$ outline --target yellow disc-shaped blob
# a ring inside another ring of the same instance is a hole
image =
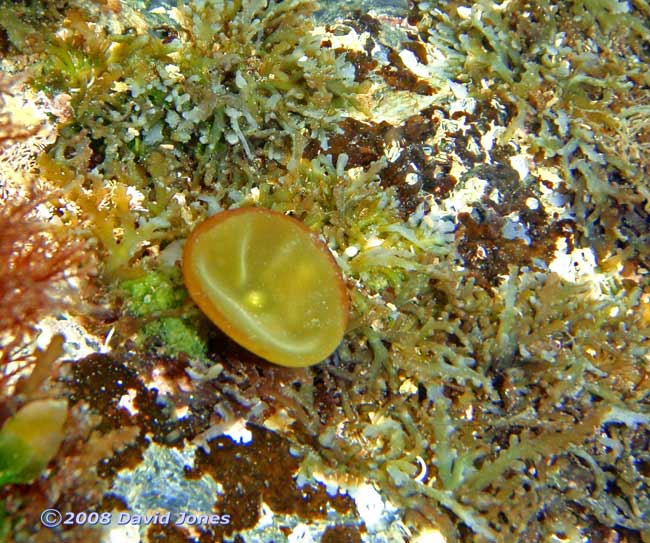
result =
[[[201,224],[190,235],[183,253],[183,274],[190,296],[206,315],[221,329],[243,347],[269,361],[283,366],[302,367],[320,362],[333,352],[342,339],[347,325],[348,311],[347,292],[339,269],[327,246],[316,238],[312,232],[299,221],[276,212],[259,208],[245,208],[218,213]]]

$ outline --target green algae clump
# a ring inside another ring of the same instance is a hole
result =
[[[125,309],[128,314],[138,317],[147,316],[159,312],[175,309],[181,306],[186,297],[186,292],[177,288],[177,278],[175,273],[166,273],[159,271],[147,273],[141,277],[126,280],[120,283],[120,288],[126,296]]]
[[[161,347],[158,350],[167,355],[177,355],[182,352],[192,357],[201,359],[205,357],[207,349],[205,338],[201,335],[196,319],[198,312],[194,310],[195,315],[182,310],[183,304],[187,298],[187,293],[183,287],[180,271],[174,268],[148,272],[142,276],[122,281],[118,286],[124,297],[124,309],[126,314],[143,321],[136,340],[142,345]]]
[[[183,256],[183,273],[190,296],[214,323],[237,342],[254,353],[276,364],[293,367],[305,367],[321,361],[331,354],[341,341],[346,330],[348,314],[347,292],[340,271],[327,247],[313,237],[312,233],[299,221],[273,211],[256,208],[248,208],[222,212],[205,221],[190,235]]]

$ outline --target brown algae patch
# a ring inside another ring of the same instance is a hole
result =
[[[194,467],[187,471],[187,476],[193,478],[207,472],[224,486],[224,492],[215,505],[218,511],[233,511],[233,521],[227,530],[241,530],[254,527],[260,517],[262,500],[275,514],[296,514],[300,519],[325,518],[330,507],[342,515],[355,511],[354,501],[348,496],[339,495],[333,498],[328,495],[323,485],[298,487],[295,481],[295,475],[300,464],[300,459],[290,453],[290,443],[276,434],[262,428],[249,426],[252,437],[252,445],[244,447],[233,442],[230,438],[220,437],[210,442],[210,452],[198,451]]]

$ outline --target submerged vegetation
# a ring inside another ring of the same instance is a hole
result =
[[[471,4],[414,1],[399,20],[352,12],[321,28],[315,1],[205,1],[141,12],[126,1],[63,7],[41,23],[54,30],[38,40],[17,23],[5,29],[18,64],[26,53],[39,60],[27,73],[32,87],[51,99],[64,96],[70,111],[58,118],[56,141],[36,157],[40,182],[57,193],[55,214],[63,225],[83,234],[100,262],[94,286],[104,307],[88,327],[107,337],[103,350],[70,364],[45,396],[66,397],[71,405],[64,442],[47,475],[57,490],[43,497],[44,480],[23,490],[40,505],[110,505],[107,495],[118,474],[142,461],[148,447],[199,447],[192,480],[208,474],[234,493],[241,478],[233,454],[223,475],[210,464],[237,447],[221,434],[242,419],[255,429],[254,442],[240,452],[261,471],[265,447],[287,451],[287,466],[312,486],[302,494],[284,480],[292,505],[280,499],[271,481],[242,483],[253,506],[240,509],[234,496],[217,498],[238,523],[221,531],[204,526],[204,538],[219,540],[255,526],[262,497],[274,512],[310,515],[324,503],[322,482],[343,492],[367,483],[401,513],[395,526],[371,525],[358,510],[346,521],[369,537],[416,537],[438,530],[447,541],[644,541],[649,538],[650,348],[649,217],[650,125],[650,5],[644,1],[475,2]],[[188,297],[179,273],[183,243],[196,225],[217,212],[244,207],[263,207],[294,216],[328,244],[346,281],[351,304],[348,331],[336,352],[318,366],[295,370],[272,367],[213,330]],[[37,514],[4,488],[8,514],[16,526]],[[0,238],[0,262],[10,278],[18,253]],[[65,481],[67,463],[101,475],[96,483],[77,474]],[[12,287],[6,292],[20,309],[32,296]],[[34,323],[55,308],[46,302],[35,304]],[[21,401],[13,401],[0,420],[18,416]],[[13,540],[28,541],[32,535],[17,529]],[[72,263],[64,259],[52,278]]]
[[[240,4],[181,6],[170,11],[176,27],[128,29],[117,35],[97,33],[94,25],[73,14],[63,37],[51,44],[39,78],[45,88],[58,88],[72,94],[73,122],[61,129],[61,137],[41,166],[62,185],[77,193],[76,200],[86,213],[93,213],[94,232],[107,258],[106,273],[123,274],[151,245],[158,246],[183,237],[204,217],[223,207],[242,203],[253,187],[268,186],[268,178],[281,187],[291,159],[299,159],[307,138],[323,138],[355,101],[361,85],[354,81],[354,69],[342,56],[320,46],[320,38],[310,33],[309,16],[316,6],[311,2],[293,1],[278,3],[251,2]]]
[[[49,200],[55,198],[39,188],[32,176],[27,171],[20,186],[14,186],[4,178],[0,178],[0,194],[3,200],[0,210],[0,301],[4,309],[0,315],[0,399],[6,400],[15,385],[15,380],[23,367],[31,367],[37,354],[31,347],[40,321],[58,310],[71,307],[75,292],[72,282],[83,278],[90,270],[90,258],[83,267],[82,244],[70,236],[61,221],[51,216],[51,210],[47,207]],[[12,81],[3,75],[0,79],[0,163],[3,167],[0,171],[6,171],[3,162],[14,146],[35,135],[38,131],[39,126],[26,126],[16,122],[13,115],[4,106]],[[49,214],[51,220],[42,217]]]

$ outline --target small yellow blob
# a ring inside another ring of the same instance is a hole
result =
[[[265,304],[265,297],[262,292],[257,290],[253,290],[248,293],[245,297],[245,301],[246,305],[252,309],[256,309],[258,310],[263,308]]]
[[[347,291],[340,271],[327,246],[316,238],[312,232],[299,221],[276,212],[260,208],[245,208],[219,213],[200,224],[188,238],[183,255],[183,274],[190,296],[204,313],[229,336],[250,351],[276,364],[293,367],[309,366],[325,359],[334,351],[342,339],[347,325],[348,313]]]

